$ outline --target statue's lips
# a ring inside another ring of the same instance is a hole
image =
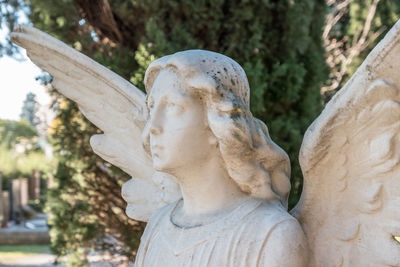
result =
[[[152,145],[151,148],[152,152],[154,150],[161,150],[164,148],[162,146],[158,145]]]
[[[158,145],[152,145],[150,149],[151,149],[151,153],[153,157],[158,157],[160,152],[163,150],[163,147]]]

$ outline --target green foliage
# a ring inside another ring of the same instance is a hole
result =
[[[37,133],[34,127],[25,121],[0,120],[0,172],[3,178],[4,188],[7,188],[7,180],[23,177],[30,177],[32,170],[36,169],[43,174],[51,174],[55,166],[55,160],[48,159],[41,150],[37,142]]]
[[[4,245],[0,246],[0,253],[9,253],[28,254],[47,254],[51,251],[49,251],[49,246],[47,245]]]
[[[337,66],[333,66],[332,72],[333,76],[343,70],[343,78],[339,82],[336,90],[326,92],[326,99],[329,100],[334,94],[338,90],[346,83],[371,51],[377,44],[400,18],[400,1],[378,1],[375,13],[371,13],[372,4],[377,1],[369,0],[352,0],[348,6],[348,12],[344,14],[342,18],[333,26],[329,39],[333,41],[339,49],[339,51],[334,49],[330,52],[332,57],[336,57],[332,62],[336,62]],[[371,24],[367,23],[369,16],[371,20]],[[364,28],[369,30],[363,35]],[[356,56],[351,59],[352,55]],[[345,62],[349,60],[351,62]]]
[[[89,143],[90,136],[99,132],[94,126],[86,122],[82,114],[78,110],[76,105],[70,101],[62,100],[58,108],[58,116],[53,125],[53,138],[57,151],[59,160],[55,176],[56,180],[56,186],[49,191],[46,211],[50,213],[49,223],[51,230],[52,250],[58,255],[68,255],[66,263],[70,266],[83,266],[88,263],[86,257],[89,250],[101,251],[106,250],[124,255],[131,259],[135,256],[131,252],[137,248],[143,225],[127,218],[124,212],[125,204],[120,195],[120,186],[128,177],[120,171],[116,170],[98,157],[94,155]],[[107,242],[110,236],[116,238],[116,242]]]
[[[369,53],[385,35],[391,27],[400,17],[400,1],[380,1],[377,7],[376,13],[372,21],[369,36],[370,38],[373,34],[383,28],[384,30],[381,35],[375,40],[369,43],[367,48],[354,60],[350,66],[346,81],[348,80]],[[349,38],[349,43],[353,41],[353,40],[361,31],[368,14],[369,7],[374,0],[355,0],[350,4],[348,17],[345,21],[344,32]]]
[[[5,145],[10,148],[21,142],[25,140],[30,141],[38,136],[36,129],[26,121],[18,121],[4,120],[0,120],[0,140],[1,144]]]
[[[12,29],[15,25],[19,23],[21,19],[28,11],[28,7],[23,0],[8,0],[4,1],[0,1],[0,29],[4,30],[8,29]],[[13,56],[19,55],[20,49],[15,45],[11,42],[9,36],[5,36],[5,40],[0,40],[0,57],[4,55]]]
[[[142,88],[144,71],[151,60],[168,54],[187,49],[205,49],[219,52],[231,57],[243,66],[248,76],[251,88],[251,107],[254,114],[268,124],[272,138],[287,151],[291,159],[293,189],[290,200],[291,207],[296,203],[300,195],[302,180],[297,158],[304,131],[321,110],[320,84],[327,78],[327,69],[324,63],[321,33],[326,9],[324,0],[290,0],[274,1],[270,0],[256,1],[252,0],[232,1],[221,0],[203,1],[117,0],[109,2],[115,23],[104,21],[83,1],[72,1],[30,0],[31,9],[30,18],[35,26],[73,46]],[[104,171],[106,164],[94,154],[89,146],[89,137],[99,131],[84,119],[75,105],[66,100],[61,100],[58,115],[53,127],[59,158],[56,177],[57,185],[50,195],[51,199],[48,209],[51,213],[52,237],[53,250],[60,255],[66,255],[81,247],[95,249],[105,244],[97,239],[111,234],[124,244],[123,253],[133,257],[132,251],[137,247],[142,225],[126,219],[122,212],[124,204],[119,196],[120,184],[129,177],[111,167]]]
[[[32,151],[25,153],[19,153],[15,151],[8,149],[1,145],[0,150],[0,171],[4,178],[11,178],[29,177],[35,168],[43,173],[51,173],[54,164],[52,160],[47,159],[42,151]]]
[[[143,82],[145,74],[145,72],[150,63],[156,59],[156,57],[155,56],[150,54],[144,45],[139,45],[138,49],[135,54],[135,59],[137,62],[139,66],[134,74],[134,75],[130,80],[133,84],[139,88],[144,91],[144,86]]]

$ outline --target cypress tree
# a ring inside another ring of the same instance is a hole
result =
[[[26,97],[23,104],[21,115],[20,114],[21,119],[26,121],[34,127],[36,128],[36,126],[40,123],[40,119],[38,116],[39,103],[36,100],[36,95],[31,92],[29,92]]]

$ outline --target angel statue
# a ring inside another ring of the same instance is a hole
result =
[[[371,53],[353,76],[333,98],[306,132],[300,152],[300,161],[304,177],[303,193],[298,205],[289,213],[286,208],[290,186],[290,166],[287,154],[272,141],[265,124],[251,115],[249,107],[249,85],[244,70],[232,59],[214,52],[199,50],[190,50],[163,57],[152,62],[146,71],[145,84],[147,95],[119,76],[61,42],[34,28],[19,25],[12,34],[12,40],[26,49],[31,60],[52,75],[54,87],[67,97],[76,102],[85,116],[105,133],[91,137],[90,143],[95,153],[130,174],[133,178],[123,185],[122,196],[128,202],[126,212],[130,218],[149,222],[143,235],[135,263],[136,267],[155,266],[216,267],[291,266],[295,267],[400,266],[400,244],[396,239],[400,233],[400,23],[399,21]]]

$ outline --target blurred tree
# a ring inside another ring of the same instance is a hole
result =
[[[40,122],[38,115],[39,104],[36,100],[36,96],[33,92],[29,92],[26,97],[23,104],[22,111],[20,116],[21,120],[25,120],[26,121],[34,127],[36,128],[37,126]]]
[[[6,145],[7,148],[11,148],[15,146],[21,139],[29,140],[33,140],[37,136],[37,132],[35,128],[27,122],[25,121],[0,120],[0,145]]]
[[[36,169],[42,172],[49,172],[55,168],[51,160],[46,158],[38,143],[38,135],[36,129],[27,122],[23,120],[19,121],[5,120],[0,120],[0,172],[4,178],[3,180],[4,188],[8,187],[8,179],[13,179],[23,177],[29,177],[33,169]]]
[[[355,71],[369,53],[384,36],[391,27],[400,17],[400,1],[362,0],[327,0],[329,11],[323,33],[323,37],[327,53],[327,63],[331,70],[330,76],[326,84],[322,89],[326,102],[339,90]]]
[[[292,163],[292,180],[293,186],[290,202],[291,207],[297,202],[301,191],[302,179],[297,157],[304,131],[321,110],[322,101],[319,93],[321,85],[328,73],[323,56],[324,52],[321,35],[326,7],[324,0],[200,1],[118,0],[114,1],[100,0],[87,1],[79,0],[52,1],[48,0],[29,0],[30,12],[29,17],[34,26],[73,46],[143,89],[143,74],[149,63],[157,57],[187,49],[206,49],[219,52],[231,57],[243,66],[248,76],[251,88],[251,107],[254,115],[268,124],[272,138],[289,153]],[[52,191],[50,204],[53,247],[60,256],[76,251],[75,256],[83,259],[87,250],[80,248],[102,248],[108,246],[133,257],[141,233],[134,232],[143,226],[127,219],[122,212],[124,204],[120,197],[120,185],[127,177],[94,155],[89,145],[89,137],[99,131],[86,121],[73,103],[58,96],[58,115],[53,127],[53,138],[57,146],[60,160],[56,175],[57,187]],[[118,241],[111,244],[103,241],[111,235]],[[123,249],[117,248],[122,244]]]
[[[0,29],[2,29],[4,34],[6,34],[8,29],[12,29],[15,25],[23,21],[24,18],[29,11],[29,5],[25,4],[23,0],[0,0]],[[20,49],[10,41],[9,35],[6,35],[4,39],[5,40],[0,40],[0,57],[4,55],[13,56],[17,59],[21,58],[19,55]]]

